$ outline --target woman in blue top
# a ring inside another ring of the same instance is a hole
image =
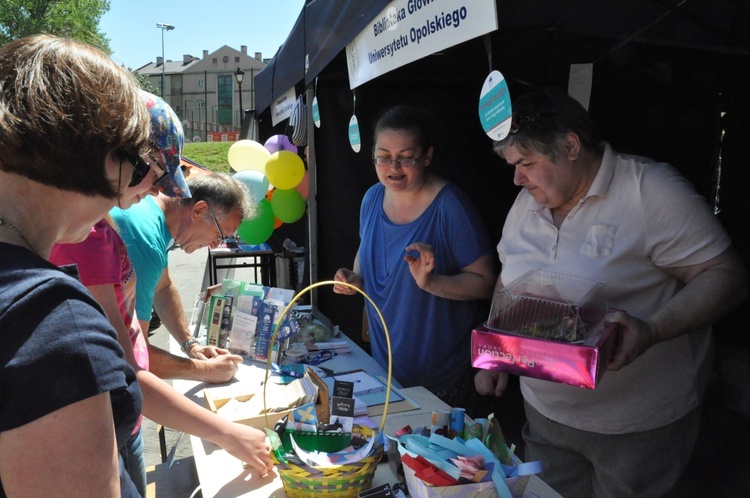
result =
[[[380,182],[369,189],[363,200],[360,215],[360,246],[352,269],[340,268],[334,278],[362,289],[380,308],[390,331],[394,377],[404,386],[424,385],[451,406],[464,406],[472,389],[470,370],[470,336],[472,327],[482,322],[477,300],[490,299],[496,278],[492,248],[480,217],[466,195],[452,183],[429,172],[433,157],[433,140],[429,117],[421,111],[407,106],[397,106],[386,112],[376,124],[373,160]],[[387,347],[383,329],[376,312],[368,308],[367,313],[373,357],[382,365],[387,365]],[[352,295],[357,292],[349,287],[334,285],[334,293]]]

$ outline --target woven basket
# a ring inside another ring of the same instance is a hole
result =
[[[309,498],[314,497],[337,498],[350,498],[371,487],[375,471],[383,453],[382,446],[369,456],[356,462],[344,465],[322,468],[306,465],[299,465],[289,462],[280,462],[272,451],[271,457],[278,471],[285,491],[290,498]],[[391,345],[388,330],[384,319],[379,309],[367,294],[358,288],[348,283],[333,281],[325,281],[311,285],[300,291],[284,310],[278,323],[282,322],[297,300],[308,291],[324,285],[342,285],[353,289],[364,296],[375,309],[384,328],[388,352],[388,363],[387,394],[380,426],[381,433],[386,419],[391,389],[392,373]],[[266,365],[266,374],[263,395],[265,404],[271,354]],[[278,331],[278,326],[271,338],[269,350],[272,350]]]

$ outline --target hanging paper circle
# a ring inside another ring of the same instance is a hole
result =
[[[262,172],[254,170],[243,170],[232,176],[234,178],[242,182],[250,191],[253,197],[253,201],[256,203],[265,198],[267,192],[269,187],[269,180]]]
[[[246,243],[252,245],[257,245],[266,242],[271,235],[274,229],[274,215],[273,210],[269,201],[262,199],[256,206],[256,216],[251,219],[244,219],[237,230],[238,236]]]
[[[296,153],[298,152],[298,148],[291,141],[287,136],[282,134],[278,134],[271,137],[264,143],[264,147],[272,154],[281,150],[284,150]]]
[[[317,97],[314,97],[312,103],[312,113],[313,121],[316,127],[316,128],[320,128],[321,123],[320,118],[319,106],[318,104]]]
[[[309,196],[309,174],[307,170],[305,170],[303,178],[299,184],[295,188],[302,196],[304,200],[308,200]]]
[[[252,140],[241,140],[234,143],[230,148],[228,152],[228,161],[233,170],[237,172],[250,169],[264,172],[265,164],[271,154],[264,146],[257,142]]]
[[[480,98],[478,110],[481,124],[485,132],[491,139],[499,141],[504,139],[509,133],[512,121],[512,110],[510,96],[507,83],[503,75],[498,71],[494,70],[486,78],[480,93]]]
[[[350,145],[355,153],[359,153],[361,146],[361,141],[359,128],[357,119],[355,115],[352,115],[349,125],[348,132],[348,136]]]
[[[286,190],[282,189],[277,189],[274,194],[271,203],[274,215],[280,220],[285,223],[292,223],[299,220],[304,214],[306,206],[305,202],[301,195],[297,190],[291,189]]]
[[[298,185],[303,178],[305,170],[303,160],[295,153],[283,150],[273,154],[266,162],[265,167],[265,173],[272,185],[279,189],[292,189]]]

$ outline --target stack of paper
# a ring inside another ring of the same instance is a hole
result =
[[[309,352],[315,352],[323,350],[327,350],[336,353],[350,353],[351,349],[347,341],[334,341],[332,342],[317,342],[307,347]]]
[[[357,396],[370,393],[374,393],[384,391],[385,387],[379,380],[363,371],[362,371],[341,375],[336,375],[335,380],[352,382],[354,386],[353,394]]]

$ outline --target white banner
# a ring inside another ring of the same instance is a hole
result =
[[[392,70],[436,52],[498,29],[495,0],[394,0],[346,47],[347,63],[351,89]]]
[[[296,100],[295,88],[293,87],[271,104],[271,108],[272,126],[275,126],[282,121],[290,117]]]

